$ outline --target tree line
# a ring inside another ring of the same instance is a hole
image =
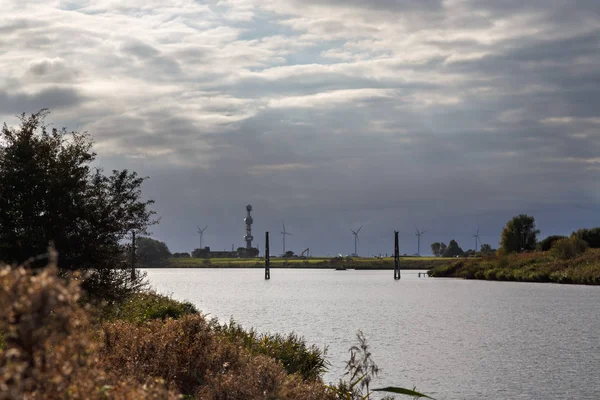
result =
[[[580,229],[572,233],[569,237],[560,235],[551,235],[538,242],[538,237],[540,233],[535,224],[535,218],[526,214],[520,214],[507,222],[501,233],[500,246],[498,250],[493,249],[489,244],[482,244],[478,255],[474,250],[463,251],[455,240],[451,240],[448,245],[442,242],[431,243],[431,249],[434,256],[443,257],[460,257],[474,255],[487,256],[498,252],[505,254],[534,251],[554,251],[559,258],[566,258],[582,253],[588,248],[600,248],[600,228]]]

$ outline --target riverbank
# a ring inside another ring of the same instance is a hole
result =
[[[263,334],[245,330],[235,323],[221,324],[200,314],[191,303],[180,302],[152,292],[136,293],[120,303],[91,306],[80,303],[81,292],[76,281],[67,283],[57,276],[54,267],[35,275],[28,270],[5,268],[0,275],[0,304],[6,312],[0,320],[0,330],[3,334],[0,356],[0,368],[7,383],[4,388],[11,398],[86,398],[95,399],[118,398],[127,399],[150,398],[177,399],[182,395],[186,398],[219,399],[230,398],[335,399],[334,395],[322,381],[321,376],[327,364],[322,349],[307,345],[303,339],[293,334],[287,336]]]
[[[392,257],[382,258],[363,258],[359,257],[349,258],[318,258],[271,258],[271,268],[317,269],[332,269],[343,267],[347,269],[366,270],[394,270],[394,261]],[[163,268],[264,268],[264,258],[215,258],[211,259],[197,258],[171,258],[165,263],[154,267]],[[423,257],[401,257],[400,262],[401,269],[420,270],[425,270],[446,264],[453,259],[449,258]],[[145,266],[143,268],[153,268]]]
[[[540,282],[571,284],[600,285],[600,249],[590,249],[581,255],[572,259],[564,260],[557,259],[549,252],[539,252],[499,256],[477,259],[463,259],[435,267],[428,272],[431,277],[446,277],[470,279],[505,281]]]
[[[224,324],[204,316],[190,303],[177,301],[153,292],[138,292],[117,303],[82,304],[78,279],[66,281],[58,277],[55,266],[36,273],[22,268],[7,268],[0,270],[0,305],[6,311],[0,318],[0,369],[4,378],[3,392],[11,398],[36,398],[137,399],[141,398],[168,399],[261,399],[268,398],[308,400],[334,400],[363,398],[363,390],[348,392],[358,381],[326,385],[321,377],[328,366],[324,351],[292,333],[285,335],[260,334],[253,330],[247,330],[232,321]],[[420,393],[400,388],[385,388],[376,390],[423,397]]]

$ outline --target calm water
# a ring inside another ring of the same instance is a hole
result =
[[[147,271],[149,280],[158,291],[193,302],[204,312],[225,321],[232,317],[246,327],[253,327],[262,332],[296,332],[320,347],[328,346],[328,358],[332,365],[325,381],[336,381],[341,375],[357,330],[363,330],[368,338],[375,362],[384,370],[375,384],[413,386],[439,399],[600,399],[600,287],[456,280],[452,279],[417,278],[416,271],[403,271],[401,281],[393,281],[393,271],[272,270],[271,281],[265,281],[263,269],[154,269]]]

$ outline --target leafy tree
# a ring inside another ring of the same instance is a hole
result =
[[[184,252],[175,252],[177,253],[173,253],[172,256],[174,258],[191,258],[190,253]]]
[[[142,286],[142,276],[132,276],[128,266],[127,246],[122,245],[132,230],[142,233],[153,223],[154,212],[148,209],[152,201],[141,201],[141,185],[145,179],[127,171],[114,171],[106,177],[102,170],[91,166],[96,154],[91,150],[92,142],[88,134],[55,129],[49,130],[43,122],[49,111],[42,110],[28,117],[22,113],[20,127],[10,128],[4,123],[0,136],[0,260],[10,263],[21,263],[29,259],[46,253],[49,243],[53,243],[59,254],[59,267],[63,270],[81,270],[87,273],[82,286],[89,294],[111,300],[125,295]],[[45,265],[44,257],[38,257],[29,266]]]
[[[163,264],[166,262],[171,255],[167,245],[163,242],[147,237],[139,237],[137,240],[137,247],[136,252],[137,258],[141,264],[152,266]]]
[[[434,256],[439,257],[441,254],[441,243],[439,242],[434,242],[436,243],[432,243],[431,246],[432,253]]]
[[[495,250],[488,244],[482,244],[480,248],[480,253],[484,255],[489,255],[495,252]]]
[[[447,246],[444,242],[440,242],[440,256],[444,256],[443,255],[445,252],[447,248]]]
[[[542,251],[549,251],[553,245],[553,243],[561,239],[567,238],[565,236],[555,235],[546,238],[541,241],[536,245],[536,249]]]
[[[572,236],[575,236],[587,242],[590,248],[600,248],[600,228],[594,228],[590,229],[580,229],[575,232],[573,232]]]
[[[451,240],[448,245],[443,254],[444,257],[449,257],[462,256],[464,255],[464,251],[462,249],[455,240]]]
[[[294,252],[290,250],[289,250],[285,253],[284,257],[290,258],[295,256]]]
[[[537,236],[540,231],[536,229],[534,217],[525,214],[521,214],[512,218],[506,225],[501,234],[501,248],[504,252],[509,253],[521,251],[534,250],[537,242]]]

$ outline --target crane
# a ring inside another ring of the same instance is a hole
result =
[[[301,252],[301,257],[304,257],[306,253],[307,258],[308,257],[310,257],[310,250],[311,249],[307,248],[305,250]]]

